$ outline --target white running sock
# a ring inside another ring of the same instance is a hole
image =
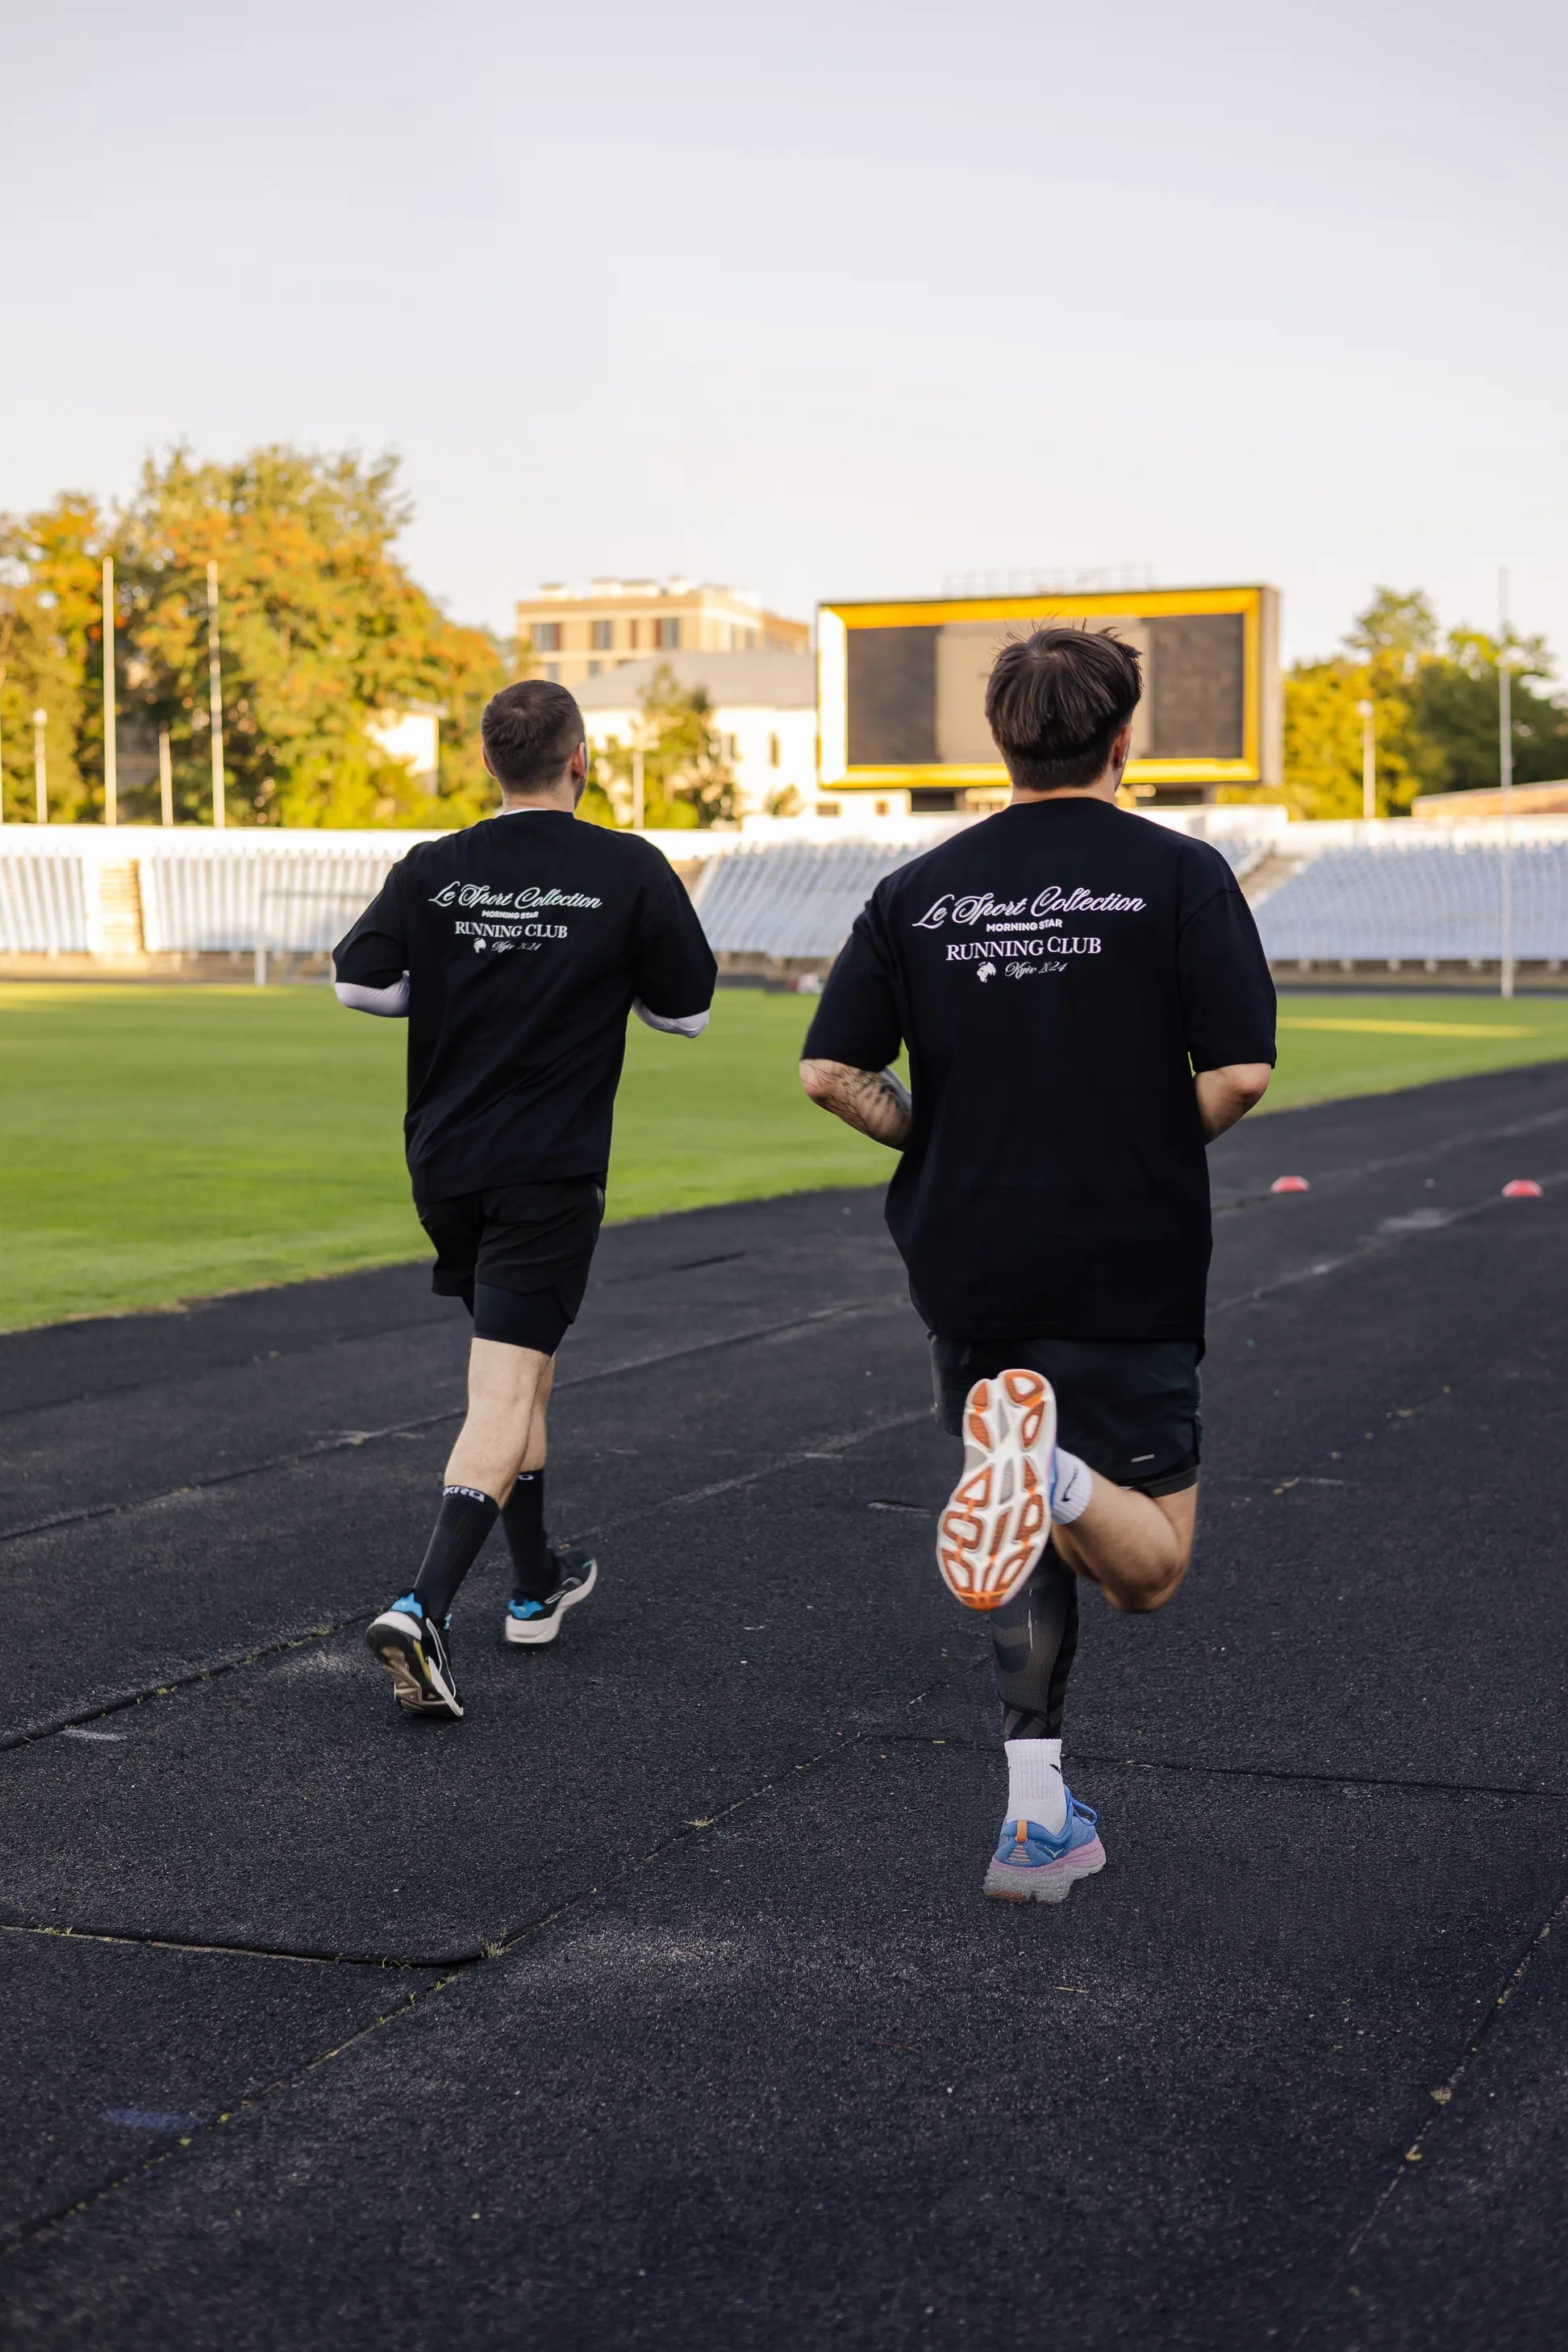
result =
[[[1055,1454],[1055,1492],[1051,1507],[1051,1517],[1054,1523],[1066,1526],[1072,1523],[1089,1505],[1092,1490],[1092,1475],[1088,1465],[1079,1457],[1058,1447]]]
[[[1059,1833],[1067,1820],[1067,1799],[1060,1768],[1061,1742],[1059,1738],[1009,1739],[1005,1743],[1009,1770],[1008,1820],[1021,1818],[1037,1823],[1053,1836]]]

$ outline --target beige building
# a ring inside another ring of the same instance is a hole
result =
[[[595,580],[585,591],[549,583],[516,606],[519,661],[526,674],[547,677],[572,688],[626,662],[655,653],[806,652],[810,644],[809,625],[764,611],[758,599],[726,587],[673,579],[662,584],[650,581]]]
[[[711,728],[735,778],[737,814],[772,814],[781,799],[801,810],[812,806],[816,777],[816,685],[815,662],[808,652],[769,650],[702,653],[677,651],[607,664],[602,674],[575,687],[589,742],[596,751],[613,738],[624,745],[635,744],[643,719],[642,699],[660,670],[668,670],[678,688],[686,693],[700,688],[710,698]],[[629,792],[624,808],[614,792],[621,822],[630,822]]]

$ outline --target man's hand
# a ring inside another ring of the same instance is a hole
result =
[[[828,1060],[803,1060],[799,1067],[802,1085],[810,1097],[852,1128],[895,1150],[901,1150],[909,1136],[912,1112],[910,1094],[889,1071],[869,1072]]]
[[[1235,1124],[1263,1097],[1272,1075],[1269,1064],[1258,1064],[1226,1066],[1197,1073],[1194,1081],[1198,1108],[1205,1139],[1210,1142]]]

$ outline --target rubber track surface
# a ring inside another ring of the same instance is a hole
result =
[[[947,1601],[931,1563],[931,1521],[956,1451],[931,1427],[925,1349],[871,1193],[812,1194],[612,1229],[560,1372],[551,1524],[598,1550],[602,1589],[546,1653],[505,1651],[499,1546],[475,1570],[455,1630],[468,1716],[451,1727],[403,1720],[362,1649],[363,1623],[409,1576],[461,1402],[464,1329],[414,1267],[0,1340],[0,1557],[12,1650],[0,1737],[0,1926],[13,2118],[0,2168],[6,2340],[50,2347],[647,2347],[668,2352],[1071,2343],[1082,2352],[1561,2347],[1568,2088],[1560,2023],[1568,1938],[1563,1406],[1568,1315],[1568,1069],[1548,1066],[1250,1122],[1219,1144],[1200,1554],[1178,1601],[1149,1621],[1089,1607],[1067,1729],[1072,1786],[1100,1810],[1110,1865],[1058,1911],[984,1905],[978,1888],[1005,1796],[984,1630]],[[1500,1200],[1516,1175],[1543,1182],[1542,1201]]]

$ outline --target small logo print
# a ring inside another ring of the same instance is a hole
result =
[[[995,975],[997,967],[993,962],[984,962],[977,966],[977,977],[983,982],[991,981]]]

